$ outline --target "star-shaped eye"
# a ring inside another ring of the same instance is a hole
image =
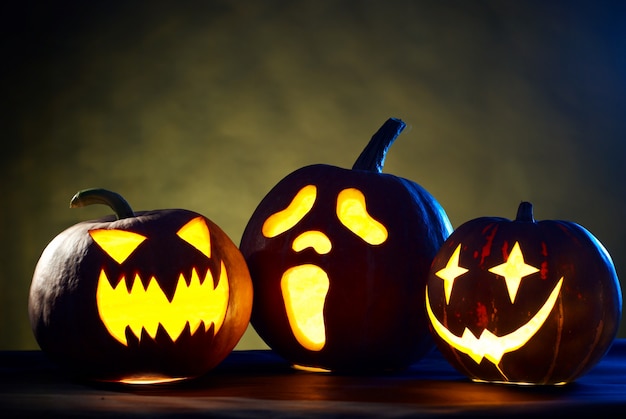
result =
[[[437,276],[444,280],[444,288],[445,294],[446,304],[448,304],[454,283],[457,277],[461,276],[469,270],[460,266],[459,265],[459,259],[461,247],[460,243],[455,250],[447,263],[446,267],[436,272],[436,276]]]
[[[519,243],[516,241],[505,263],[501,264],[489,269],[490,272],[504,277],[507,287],[510,299],[512,303],[514,302],[519,286],[523,277],[530,275],[539,271],[537,268],[525,263],[524,258]]]

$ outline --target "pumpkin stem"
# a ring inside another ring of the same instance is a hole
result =
[[[389,118],[373,136],[354,164],[351,170],[363,170],[382,173],[386,154],[389,148],[405,127],[406,125],[402,120],[394,118]]]
[[[518,208],[517,216],[515,221],[528,222],[535,222],[533,214],[533,207],[532,203],[528,202],[522,201]]]
[[[95,204],[103,204],[108,206],[113,209],[118,219],[129,218],[134,216],[134,212],[126,200],[120,195],[114,192],[105,189],[97,188],[92,188],[79,191],[74,195],[70,202],[70,208],[84,207],[85,206]]]

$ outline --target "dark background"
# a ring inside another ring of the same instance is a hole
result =
[[[0,349],[36,349],[27,318],[27,298],[32,272],[42,250],[55,235],[72,224],[112,212],[103,206],[69,210],[68,202],[77,190],[102,186],[121,193],[136,210],[180,207],[197,211],[216,221],[237,244],[251,213],[270,188],[291,171],[311,163],[327,163],[349,168],[373,133],[390,116],[401,118],[409,125],[388,154],[385,171],[419,182],[443,204],[454,226],[483,215],[514,218],[520,200],[532,201],[537,219],[563,219],[580,223],[600,239],[612,255],[619,275],[626,272],[625,188],[626,80],[626,3],[599,1],[385,1],[265,1],[27,1],[5,2],[0,6],[2,67],[0,120],[2,124],[0,235]],[[238,348],[263,348],[261,340],[250,330]],[[626,337],[624,324],[619,336]]]

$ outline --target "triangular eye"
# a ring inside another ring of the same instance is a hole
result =
[[[177,233],[178,236],[204,254],[207,258],[211,257],[210,233],[204,217],[200,216],[193,219],[183,226]]]
[[[95,230],[90,230],[89,233],[93,240],[111,257],[119,264],[123,263],[132,253],[146,238],[145,236],[128,231],[112,229],[99,229]]]

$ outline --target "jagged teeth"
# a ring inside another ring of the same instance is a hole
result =
[[[229,297],[228,279],[225,267],[222,261],[219,283],[216,289],[210,269],[202,282],[194,267],[189,285],[182,274],[179,277],[174,296],[170,302],[154,277],[150,278],[148,285],[145,289],[138,274],[133,279],[132,287],[128,293],[125,277],[113,289],[103,269],[100,274],[96,297],[100,318],[111,335],[126,346],[126,331],[127,326],[139,340],[143,328],[151,338],[155,338],[160,323],[173,341],[176,341],[188,322],[193,335],[203,323],[206,332],[214,323],[214,334],[220,329],[225,318]]]

